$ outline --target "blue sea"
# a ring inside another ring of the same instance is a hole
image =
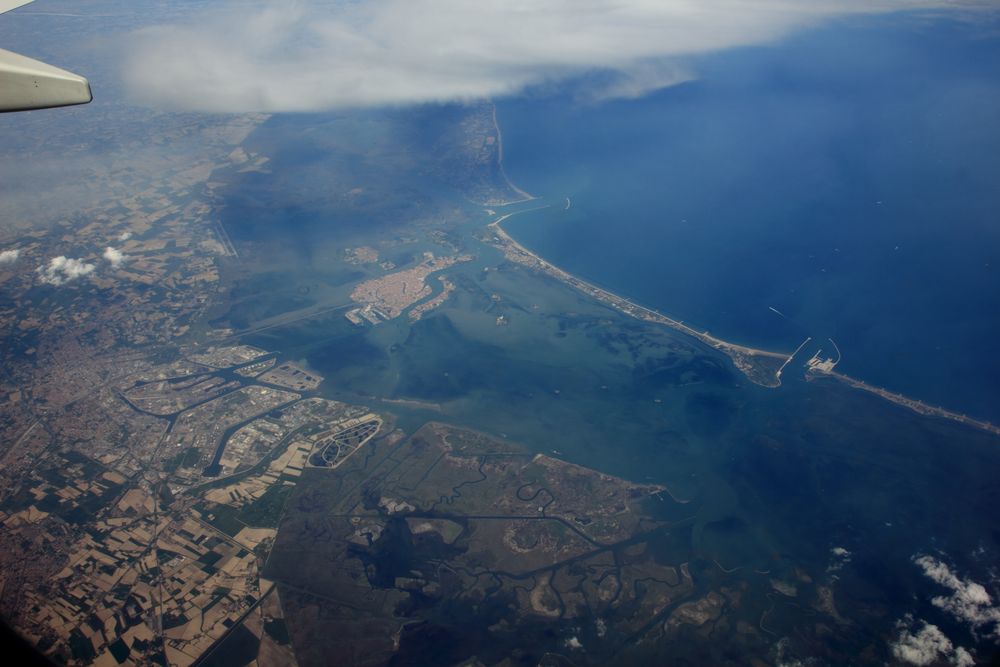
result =
[[[1000,224],[1000,23],[995,14],[899,14],[842,21],[764,46],[715,54],[689,62],[697,79],[635,100],[583,103],[572,85],[558,94],[529,95],[500,102],[499,119],[504,132],[506,172],[514,182],[553,206],[509,219],[505,227],[519,240],[563,268],[729,340],[779,350],[792,350],[807,336],[834,339],[843,353],[841,372],[934,404],[1000,422]]]

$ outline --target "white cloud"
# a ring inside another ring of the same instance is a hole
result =
[[[51,259],[48,265],[38,266],[37,271],[43,283],[58,286],[91,273],[96,267],[92,264],[86,263],[79,259],[59,256]]]
[[[0,251],[0,265],[10,264],[14,262],[19,258],[20,254],[20,249],[11,249],[9,250]]]
[[[899,631],[896,641],[892,645],[893,655],[900,661],[919,666],[931,665],[946,660],[957,667],[972,667],[974,660],[967,650],[961,647],[955,647],[949,639],[937,626],[920,621],[920,627],[914,631],[913,617],[908,617],[896,624]]]
[[[960,647],[956,647],[952,660],[956,667],[974,667],[975,661],[971,653],[964,648]]]
[[[833,556],[833,560],[827,569],[827,572],[832,573],[836,573],[843,569],[845,565],[851,562],[852,555],[850,551],[845,548],[837,546],[831,549],[831,555]]]
[[[112,268],[116,269],[128,258],[119,250],[110,246],[105,249],[102,257],[109,262]]]
[[[118,237],[118,241],[123,242],[129,240],[132,236],[132,232],[128,231],[126,231],[121,233]]]
[[[156,106],[203,111],[315,111],[335,108],[464,100],[503,95],[589,73],[603,74],[593,97],[634,96],[691,78],[681,64],[685,57],[712,51],[764,43],[837,16],[952,5],[962,0],[507,0],[373,0],[358,2],[313,0],[251,3],[245,0],[190,19],[188,23],[155,27],[136,32],[124,60],[124,80],[135,98]]]
[[[933,581],[950,590],[950,595],[933,597],[932,604],[948,612],[958,619],[968,622],[975,633],[985,628],[987,636],[1000,637],[1000,607],[994,606],[992,598],[984,586],[976,582],[958,577],[946,564],[930,556],[925,555],[914,558],[914,562],[923,569],[925,575]]]

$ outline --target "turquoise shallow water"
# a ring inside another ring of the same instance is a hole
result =
[[[1000,127],[995,114],[1000,105],[1000,47],[995,18],[979,16],[975,22],[907,15],[843,22],[765,47],[718,54],[695,63],[698,80],[637,100],[580,105],[567,96],[508,100],[500,105],[508,175],[519,185],[553,202],[551,209],[512,218],[505,227],[522,242],[564,268],[729,339],[789,351],[807,335],[834,338],[844,353],[841,371],[919,399],[1000,421],[1000,357],[991,353],[1000,324],[1000,231],[995,222],[1000,203]]]

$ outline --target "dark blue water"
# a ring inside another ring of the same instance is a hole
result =
[[[798,35],[771,46],[716,54],[694,63],[699,79],[641,99],[586,106],[573,102],[573,95],[508,100],[500,105],[507,172],[521,186],[556,203],[551,209],[510,219],[508,229],[520,240],[564,268],[732,340],[790,351],[807,335],[835,338],[845,356],[840,371],[921,399],[994,420],[1000,419],[1000,357],[994,351],[1000,318],[1000,35],[997,15],[980,15],[973,21],[905,14],[849,21]]]

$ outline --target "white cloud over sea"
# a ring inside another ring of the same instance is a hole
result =
[[[914,623],[912,617],[907,617],[897,624],[898,635],[892,646],[893,655],[902,662],[919,666],[939,664],[944,660],[957,667],[972,667],[975,663],[971,654],[964,648],[954,646],[952,642],[937,626],[921,621]]]
[[[133,98],[154,106],[187,110],[227,112],[264,111],[316,111],[337,108],[467,100],[508,94],[597,73],[584,98],[633,97],[689,79],[694,75],[684,66],[685,58],[718,50],[767,43],[787,34],[841,16],[971,4],[961,0],[505,0],[371,0],[364,2],[325,0],[244,0],[189,17],[186,22],[145,29],[132,36],[123,76]]]
[[[16,262],[20,255],[20,249],[10,249],[8,250],[0,251],[0,265],[10,264]]]
[[[1000,639],[1000,608],[983,585],[969,579],[960,577],[945,563],[928,555],[921,555],[914,558],[914,562],[921,568],[926,576],[947,590],[948,594],[933,597],[931,601],[935,606],[949,613],[958,620],[966,622],[974,633]]]
[[[89,274],[95,269],[95,265],[87,263],[80,259],[59,256],[51,259],[47,265],[39,266],[37,271],[42,282],[54,286],[59,286]]]

